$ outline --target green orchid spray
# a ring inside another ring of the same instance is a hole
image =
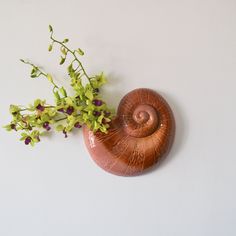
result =
[[[55,100],[55,104],[53,105],[48,104],[45,100],[40,99],[36,99],[33,103],[28,106],[10,105],[10,112],[12,116],[12,119],[10,123],[3,127],[8,131],[19,131],[21,136],[20,140],[25,142],[25,144],[34,146],[34,144],[39,142],[42,135],[54,129],[63,133],[66,138],[69,132],[75,129],[79,129],[84,125],[85,125],[94,132],[100,131],[106,134],[109,127],[109,124],[115,112],[107,106],[105,102],[101,97],[100,92],[100,87],[104,85],[107,81],[105,75],[103,73],[90,77],[87,73],[80,59],[84,54],[83,50],[79,48],[75,50],[69,48],[68,45],[69,39],[65,39],[60,41],[55,38],[53,29],[51,25],[49,25],[50,38],[51,42],[48,47],[48,51],[52,51],[58,45],[60,49],[61,55],[59,64],[62,65],[68,63],[67,67],[67,71],[70,83],[73,90],[73,94],[69,95],[65,88],[56,84],[52,75],[44,71],[39,67],[28,61],[21,59],[21,61],[31,67],[31,72],[30,77],[35,78],[44,77],[52,84],[52,90]]]

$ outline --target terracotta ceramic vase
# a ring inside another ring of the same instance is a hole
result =
[[[173,114],[168,104],[161,95],[150,89],[139,88],[130,92],[121,100],[118,108],[117,115],[111,123],[108,134],[106,134],[99,132],[94,133],[86,128],[83,129],[85,143],[92,158],[101,168],[111,173],[122,176],[130,176],[137,175],[160,161],[169,151],[173,141],[175,129],[175,126]]]

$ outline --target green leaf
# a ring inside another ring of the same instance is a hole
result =
[[[79,78],[73,77],[71,80],[71,85],[75,91],[78,91],[81,95],[83,93],[84,89],[83,85],[82,84],[81,78]]]
[[[37,143],[41,141],[37,138],[40,136],[33,138],[33,143]]]
[[[14,105],[10,105],[10,106],[9,110],[11,114],[16,113],[20,111],[20,108],[18,106]]]
[[[106,83],[107,81],[105,76],[103,72],[99,75],[95,77],[97,78],[96,79],[99,87]]]
[[[36,99],[34,102],[34,108],[36,108],[40,103],[40,105],[44,105],[45,103],[45,101],[43,101],[40,99]]]
[[[100,128],[99,128],[101,132],[106,133],[108,133],[107,128],[104,126],[100,126]]]
[[[52,51],[53,45],[51,43],[48,47],[48,51]]]
[[[28,135],[28,134],[24,132],[20,134],[23,138],[27,137]]]
[[[12,130],[11,125],[6,125],[2,127],[6,129],[6,131],[11,131]]]
[[[31,74],[30,78],[31,77],[32,78],[36,78],[37,76],[37,74]]]
[[[61,47],[61,49],[60,49],[63,55],[67,55],[67,51],[65,47]]]
[[[65,43],[69,42],[69,39],[67,38],[63,40],[63,43]]]
[[[56,109],[46,109],[48,110],[48,114],[50,117],[54,117],[56,115],[57,111]]]
[[[59,132],[64,130],[64,126],[62,125],[57,125],[56,128],[57,132],[58,130]]]
[[[62,87],[59,89],[61,93],[64,97],[67,97],[67,93],[64,87]]]
[[[73,105],[73,101],[71,97],[66,97],[65,100],[66,104],[69,105]]]
[[[99,88],[99,83],[95,80],[91,80],[91,81],[93,88]]]
[[[51,25],[49,25],[49,32],[53,32],[53,29]]]
[[[102,114],[98,117],[97,121],[101,124],[104,117],[104,115]]]
[[[34,75],[36,71],[37,72],[36,68],[34,66],[31,71],[31,76],[33,73]]]
[[[74,127],[73,125],[67,125],[67,127],[65,129],[66,132],[70,132]]]
[[[34,130],[33,132],[32,130],[31,137],[33,138],[37,137],[39,135],[39,131],[38,130]]]
[[[33,139],[32,138],[30,144],[33,148],[34,147],[35,143]]]
[[[68,73],[71,74],[69,73],[74,72],[73,65],[71,63],[67,68]]]
[[[83,56],[84,54],[83,50],[79,48],[78,47],[77,51],[79,55]]]
[[[67,120],[71,123],[72,121],[72,123],[75,122],[76,118],[73,116],[68,116]]]
[[[94,121],[94,131],[96,131],[100,128],[100,124],[98,122]]]
[[[61,56],[61,60],[59,64],[62,65],[65,61],[66,58]]]
[[[83,120],[86,122],[88,119],[88,114],[84,112],[82,115]]]
[[[57,90],[55,93],[54,91],[54,96],[57,101],[60,101],[61,99],[59,94]]]
[[[47,121],[50,121],[50,118],[49,114],[45,113],[41,115],[41,122],[43,123]]]
[[[88,90],[85,92],[85,96],[90,100],[93,100],[93,95],[92,91]]]

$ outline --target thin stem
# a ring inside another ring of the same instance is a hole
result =
[[[74,59],[73,61],[77,61],[77,62],[79,65],[76,69],[80,67],[83,72],[84,75],[88,80],[92,87],[91,79],[86,72],[81,62],[76,55],[76,51],[75,50],[73,51],[64,44],[64,43],[57,40],[53,37],[53,32],[52,30],[50,37],[50,39],[54,42],[52,43],[57,43],[63,47],[68,51],[66,52],[70,52],[73,55]]]
[[[22,62],[31,66],[36,69],[39,73],[36,77],[40,77],[38,76],[42,75],[47,78],[48,76],[48,74],[40,69],[39,67],[28,61],[23,61],[25,60],[21,59]],[[49,81],[54,85],[53,91],[55,88],[59,88],[54,82],[53,80]]]
[[[30,65],[34,68],[38,68],[36,69],[40,72],[39,76],[41,75],[45,75],[43,76],[47,77],[47,74],[40,69],[39,67],[28,61],[25,61],[21,59],[22,62],[26,64]]]
[[[51,83],[54,85],[53,92],[55,88],[58,89],[59,87],[53,82],[55,81],[51,81]]]
[[[49,106],[44,106],[44,108],[54,108],[56,107],[51,105]]]
[[[67,119],[67,116],[64,117],[56,120],[53,121],[57,122]]]

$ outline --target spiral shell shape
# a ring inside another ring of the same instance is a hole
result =
[[[127,176],[138,175],[148,168],[159,162],[168,152],[172,144],[174,136],[175,126],[173,114],[168,104],[161,95],[150,89],[140,88],[132,91],[125,95],[121,101],[118,108],[117,116],[111,123],[108,134],[106,134],[99,132],[94,133],[86,128],[84,128],[84,140],[90,154],[96,163],[105,170],[116,175]]]

